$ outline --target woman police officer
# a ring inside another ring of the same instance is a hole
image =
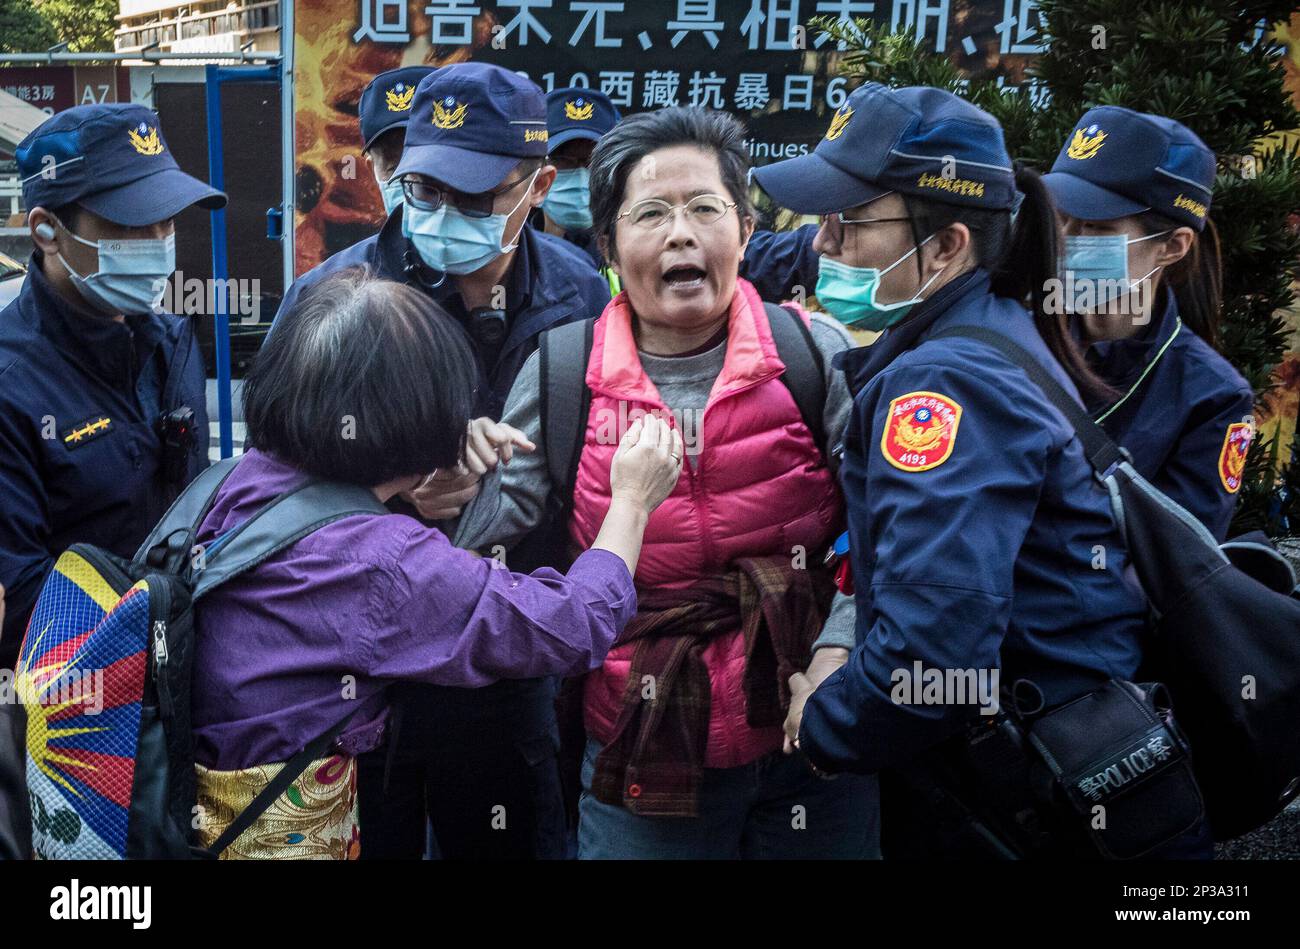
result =
[[[998,123],[984,112],[944,91],[928,88],[889,89],[870,82],[852,93],[814,153],[756,169],[755,179],[777,202],[799,213],[822,214],[817,300],[847,325],[886,331],[875,344],[837,357],[856,398],[844,438],[841,470],[857,604],[856,646],[847,662],[814,691],[797,675],[787,733],[817,770],[868,773],[903,764],[961,732],[996,700],[996,683],[1030,679],[1051,708],[1094,690],[1111,677],[1132,678],[1139,664],[1145,609],[1141,593],[1123,579],[1128,557],[1105,491],[1094,477],[1074,429],[1022,369],[985,341],[945,335],[955,329],[989,329],[1019,344],[1068,391],[1101,392],[1061,321],[1040,312],[1047,283],[1056,273],[1056,237],[1049,199],[1036,174],[1012,168]],[[893,686],[918,670],[972,670],[993,686],[968,699],[904,696]],[[881,818],[887,857],[898,841],[899,820],[886,789]],[[954,838],[924,842],[943,851],[961,848]],[[920,802],[917,828],[931,824]],[[905,850],[915,856],[922,841],[914,837]]]
[[[1088,111],[1078,122],[1044,180],[1056,206],[1063,239],[1062,285],[1065,308],[1080,313],[1073,330],[1088,347],[1088,364],[1118,391],[1115,397],[1089,407],[1111,436],[1131,453],[1138,472],[1195,515],[1221,541],[1226,536],[1253,430],[1253,393],[1243,378],[1217,351],[1221,274],[1218,235],[1208,217],[1216,158],[1194,133],[1171,119],[1105,105]]]

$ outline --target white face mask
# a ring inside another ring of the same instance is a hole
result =
[[[394,209],[404,201],[403,186],[401,180],[395,177],[385,182],[381,182],[376,178],[377,183],[380,188],[386,215],[391,215]]]
[[[470,218],[446,203],[434,211],[424,211],[406,203],[403,209],[403,232],[412,242],[423,261],[435,271],[457,275],[464,275],[475,271],[518,246],[518,240],[526,221],[522,223],[507,246],[503,240],[509,217],[531,196],[533,182],[540,172],[539,168],[530,179],[522,197],[510,211],[481,218]]]
[[[66,269],[74,286],[86,301],[96,308],[109,313],[137,315],[155,311],[166,290],[167,281],[175,270],[175,233],[160,239],[101,239],[96,242],[83,239],[59,223],[75,241],[98,249],[99,270],[84,277],[72,267],[60,252],[57,257]]]

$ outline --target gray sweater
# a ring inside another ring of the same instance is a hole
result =
[[[502,421],[522,431],[538,448],[533,454],[515,453],[509,465],[501,465],[482,479],[479,493],[466,508],[454,529],[455,545],[492,554],[507,550],[539,525],[544,513],[546,499],[552,489],[540,425],[539,356],[536,352],[524,364],[510,391]],[[639,353],[645,371],[660,393],[665,405],[679,418],[700,419],[713,385],[724,364],[726,341],[703,353],[684,357],[662,357]],[[823,421],[829,447],[833,448],[840,443],[853,404],[842,373],[831,367],[833,354],[854,347],[852,336],[830,317],[812,313],[812,335],[825,363],[827,390]],[[830,646],[853,648],[855,615],[853,599],[837,593],[829,616],[814,648]],[[696,465],[698,452],[691,447],[692,439],[702,448],[705,443],[697,422],[683,424],[687,463]]]

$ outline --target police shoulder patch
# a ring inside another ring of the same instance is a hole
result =
[[[1247,455],[1253,434],[1253,428],[1248,422],[1233,423],[1228,426],[1224,441],[1218,461],[1219,476],[1224,487],[1229,493],[1236,493],[1240,488]]]
[[[904,471],[917,472],[935,468],[947,460],[953,451],[962,409],[956,401],[942,394],[926,391],[915,391],[893,399],[890,403],[881,444],[882,453],[890,464]]]
[[[59,434],[66,447],[73,449],[81,446],[111,431],[113,427],[112,419],[105,415],[94,415],[74,425]]]

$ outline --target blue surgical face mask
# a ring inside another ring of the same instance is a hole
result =
[[[914,247],[885,269],[856,267],[823,256],[819,256],[819,272],[815,294],[819,303],[840,322],[856,329],[881,331],[899,322],[913,306],[922,301],[922,295],[940,274],[942,269],[934,274],[911,299],[892,303],[878,302],[877,297],[882,277],[917,251],[918,247]],[[921,242],[921,247],[931,239],[932,235]]]
[[[1135,284],[1147,279],[1161,268],[1157,267],[1136,281],[1129,280],[1128,263],[1128,245],[1160,237],[1170,232],[1164,231],[1131,240],[1125,234],[1113,235],[1067,235],[1064,239],[1064,251],[1060,278],[1067,289],[1066,300],[1073,300],[1075,294],[1068,292],[1070,288],[1089,285],[1093,292],[1091,296],[1098,307],[1105,306],[1130,292]]]
[[[160,239],[101,239],[96,242],[84,239],[62,227],[72,238],[82,244],[97,248],[99,268],[96,272],[83,276],[71,267],[60,251],[58,258],[65,268],[74,287],[89,304],[102,311],[115,314],[139,315],[155,311],[166,290],[168,279],[175,270],[175,233]]]
[[[544,211],[554,222],[567,231],[585,230],[592,226],[593,221],[590,209],[589,170],[584,168],[559,171],[542,205]]]
[[[390,215],[403,201],[403,189],[401,179],[395,177],[380,186],[383,203],[386,215]]]
[[[439,272],[460,275],[477,271],[498,257],[516,247],[521,225],[508,246],[502,243],[509,218],[528,197],[538,172],[534,173],[519,202],[508,212],[481,218],[469,218],[445,202],[435,211],[424,211],[406,203],[403,207],[403,233],[412,243],[426,265]]]

